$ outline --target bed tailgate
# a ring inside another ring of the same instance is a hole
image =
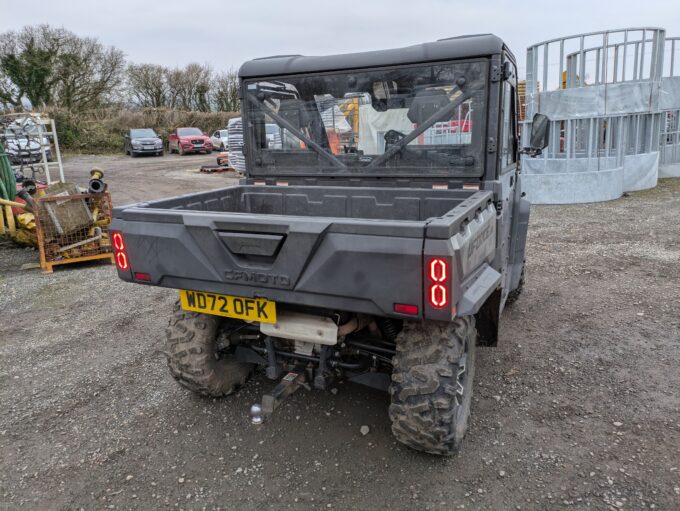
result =
[[[194,290],[252,298],[263,298],[277,302],[400,317],[417,317],[421,315],[422,291],[422,258],[425,222],[367,220],[176,210],[164,210],[133,206],[115,210],[111,231],[121,233],[128,265],[127,269],[118,265],[118,274],[123,280],[172,288]],[[418,305],[418,314],[408,315],[395,312],[395,303]]]

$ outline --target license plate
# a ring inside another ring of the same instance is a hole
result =
[[[276,323],[276,309],[275,302],[264,299],[245,298],[212,293],[187,290],[180,290],[180,302],[182,309],[191,311],[247,320],[269,323]]]

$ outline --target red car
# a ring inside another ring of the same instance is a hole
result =
[[[212,143],[209,137],[198,128],[188,127],[183,127],[175,129],[168,137],[168,148],[171,153],[176,152],[180,155],[188,153],[204,152],[208,154],[212,153],[213,147]]]

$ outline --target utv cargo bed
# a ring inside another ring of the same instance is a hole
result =
[[[273,300],[277,302],[399,317],[406,317],[394,311],[395,296],[400,303],[419,305],[417,317],[422,315],[423,289],[423,261],[427,240],[439,240],[448,244],[452,236],[461,233],[461,245],[476,235],[482,223],[495,227],[491,192],[459,189],[415,189],[391,188],[239,185],[227,188],[116,208],[112,230],[124,232],[131,272],[121,275],[131,281],[141,274],[147,283],[167,287]],[[470,265],[461,260],[463,276],[468,273]],[[473,227],[460,233],[465,224]]]

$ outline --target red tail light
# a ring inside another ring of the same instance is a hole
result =
[[[118,251],[121,251],[125,249],[125,246],[122,234],[119,232],[113,232],[112,235],[113,244],[114,248]]]
[[[111,233],[111,237],[114,250],[114,256],[116,264],[119,269],[124,271],[130,269],[129,261],[126,250],[126,247],[122,233],[116,231]]]
[[[447,264],[444,260],[439,258],[431,259],[430,266],[430,279],[434,282],[445,282],[448,277],[448,271]]]
[[[432,258],[429,263],[429,270],[428,275],[430,280],[428,296],[429,302],[434,308],[443,308],[447,306],[449,302],[448,284],[450,272],[447,260],[440,258]]]
[[[129,269],[129,265],[127,256],[124,251],[121,251],[117,252],[115,257],[117,266],[122,270],[126,270]]]

